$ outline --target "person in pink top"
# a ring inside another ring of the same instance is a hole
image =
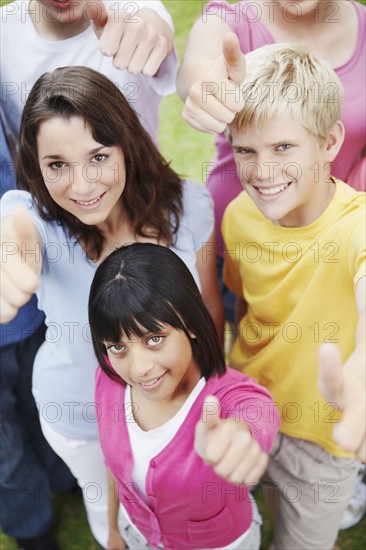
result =
[[[100,364],[96,377],[96,400],[100,438],[110,480],[116,483],[124,517],[122,524],[110,521],[109,548],[114,550],[127,548],[192,549],[204,548],[258,549],[260,541],[260,516],[248,489],[256,484],[266,468],[267,458],[279,426],[278,412],[268,391],[240,372],[225,367],[220,341],[212,319],[202,300],[198,287],[185,263],[172,251],[165,247],[149,243],[136,243],[118,249],[108,256],[96,271],[90,291],[89,304],[89,319],[94,348]]]
[[[223,133],[225,127],[243,107],[243,98],[238,96],[239,85],[245,80],[245,54],[264,45],[276,42],[301,42],[329,61],[343,84],[345,94],[342,121],[345,126],[345,138],[344,143],[332,167],[332,175],[347,182],[360,191],[366,191],[366,183],[364,166],[366,151],[366,47],[366,8],[358,2],[346,0],[272,0],[265,2],[244,0],[233,4],[222,1],[208,2],[204,7],[202,15],[196,22],[191,30],[186,51],[177,78],[177,91],[185,103],[183,117],[187,122],[200,131],[216,133],[216,157],[212,163],[207,162],[208,169],[206,183],[214,199],[217,249],[220,259],[223,254],[223,244],[221,232],[221,221],[226,207],[242,190],[236,170],[232,149]],[[234,320],[232,300],[224,298],[226,318]],[[334,99],[334,90],[329,86],[329,103]],[[274,94],[276,93],[276,83],[270,83]],[[296,101],[296,89],[293,97],[288,100]],[[314,86],[314,94],[318,93]]]

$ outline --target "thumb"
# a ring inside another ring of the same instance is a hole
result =
[[[206,444],[206,437],[209,431],[213,429],[217,426],[220,421],[220,406],[219,402],[217,398],[213,396],[207,396],[204,400],[202,410],[202,416],[200,420],[196,425],[194,446],[197,453],[203,458],[205,458]]]
[[[220,404],[218,400],[215,396],[207,396],[204,400],[203,404],[202,413],[201,423],[206,427],[206,431],[215,427],[220,421]]]
[[[15,210],[12,216],[13,228],[14,236],[18,246],[21,255],[29,266],[33,268],[37,273],[39,270],[39,266],[41,259],[41,252],[39,246],[39,235],[28,211],[24,208],[20,207]]]
[[[99,38],[108,19],[107,11],[105,6],[103,0],[95,0],[91,1],[87,1],[85,9],[87,16],[90,20],[93,29],[98,38]]]
[[[239,40],[235,33],[230,32],[225,35],[223,41],[223,54],[225,63],[228,73],[230,79],[241,85],[245,78],[246,70],[246,66],[245,57],[241,50]]]
[[[326,343],[321,346],[318,353],[319,371],[319,388],[324,398],[329,402],[336,402],[341,408],[342,406],[341,400],[343,381],[342,368],[342,360],[339,348],[334,344]]]

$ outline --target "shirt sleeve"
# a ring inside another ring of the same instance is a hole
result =
[[[354,282],[354,286],[356,286],[359,280],[366,275],[366,244],[365,240],[366,230],[366,217],[362,211],[360,217],[355,225],[350,235],[348,250],[348,259],[349,269]]]
[[[32,220],[40,234],[43,244],[47,241],[45,229],[45,221],[42,220],[37,212],[33,201],[29,192],[18,190],[12,190],[5,193],[1,199],[1,219],[12,214],[17,208],[22,207],[28,210]]]
[[[196,252],[201,249],[205,242],[209,241],[214,229],[214,219],[213,202],[210,194],[207,188],[191,181],[184,181],[183,186],[184,219],[186,219],[193,238],[194,249]]]
[[[221,410],[221,418],[235,418],[236,422],[243,421],[248,425],[253,437],[258,443],[264,452],[269,453],[271,449],[279,428],[280,422],[279,414],[276,405],[267,389],[259,385],[253,380],[240,373],[243,377],[243,381],[237,381],[231,385],[219,399]]]

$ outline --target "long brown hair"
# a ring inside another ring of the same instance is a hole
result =
[[[53,220],[67,227],[70,235],[83,242],[89,258],[96,261],[101,256],[104,238],[97,227],[84,224],[77,218],[57,205],[51,197],[44,183],[38,158],[37,137],[41,123],[55,117],[68,119],[74,116],[80,116],[90,128],[94,139],[105,146],[119,146],[123,152],[126,170],[126,184],[120,199],[129,220],[137,235],[146,236],[146,227],[152,230],[157,239],[164,239],[168,245],[172,243],[179,226],[179,220],[183,210],[182,195],[182,183],[180,178],[163,158],[159,152],[133,110],[117,87],[105,76],[89,68],[76,66],[59,68],[50,73],[46,73],[37,80],[30,93],[24,108],[21,123],[17,164],[17,178],[19,187],[30,192],[41,217],[48,221]]]

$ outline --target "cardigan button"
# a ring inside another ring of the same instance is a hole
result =
[[[152,459],[150,462],[150,466],[151,468],[155,468],[156,465],[155,460]]]

